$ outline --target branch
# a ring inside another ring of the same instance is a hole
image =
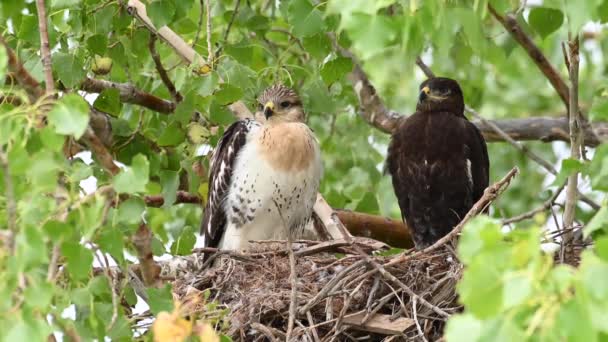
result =
[[[533,218],[537,214],[546,210],[548,210],[553,207],[557,198],[561,193],[565,187],[565,184],[556,189],[553,195],[539,207],[529,211],[513,217],[506,219],[502,220],[502,225],[507,225],[518,222],[528,219]]]
[[[213,65],[213,52],[211,38],[212,27],[211,26],[211,6],[210,4],[211,0],[205,0],[206,12],[206,37],[208,53],[207,62],[209,65]]]
[[[15,79],[20,85],[24,87],[28,95],[31,102],[34,102],[45,94],[41,87],[39,82],[31,75],[19,60],[16,55],[14,51],[5,41],[1,35],[0,37],[0,42],[5,48],[7,52],[8,58],[8,69],[13,75]]]
[[[578,161],[580,158],[581,145],[580,120],[578,103],[579,53],[579,39],[578,34],[568,43],[569,51],[569,75],[571,83],[569,100],[569,123],[571,158]],[[571,228],[574,222],[577,197],[578,171],[568,177],[566,193],[566,201],[563,219],[563,229]],[[570,231],[564,235],[564,242],[566,243],[572,240],[574,232]]]
[[[51,56],[49,42],[47,24],[47,18],[44,0],[36,0],[36,4],[38,15],[39,28],[40,38],[40,50],[43,69],[45,78],[46,95],[53,94],[55,91],[54,82],[53,78]]]
[[[157,38],[155,34],[151,33],[148,47],[149,47],[150,52],[156,68],[163,83],[166,87],[169,92],[175,103],[181,102],[183,98],[181,94],[176,90],[175,86],[169,77],[166,70],[163,66],[159,55],[156,49],[156,45],[155,45]]]
[[[141,223],[132,240],[134,246],[137,251],[142,276],[146,286],[155,286],[159,279],[161,268],[154,260],[151,246],[152,240],[152,233],[145,223]]]
[[[95,134],[89,126],[85,132],[82,138],[84,142],[89,148],[94,156],[96,156],[99,161],[106,171],[113,175],[117,175],[120,170],[113,160],[112,156],[106,148],[103,143]]]
[[[519,172],[518,168],[514,166],[502,179],[485,189],[482,196],[473,206],[458,225],[453,228],[452,231],[437,241],[432,245],[424,249],[412,254],[404,254],[392,260],[385,265],[385,267],[409,261],[423,254],[427,254],[437,249],[459,234],[465,225],[474,217],[483,211],[506,190],[512,180]]]
[[[516,19],[512,14],[508,14],[505,16],[500,15],[491,4],[488,4],[488,8],[490,12],[505,28],[511,35],[526,51],[530,57],[541,71],[548,79],[566,106],[569,106],[569,89],[565,82],[541,51],[534,43],[530,37],[526,34],[518,23]]]
[[[149,93],[143,92],[132,85],[127,83],[119,83],[103,80],[88,78],[80,86],[81,90],[91,93],[100,93],[104,90],[113,88],[119,90],[121,102],[139,105],[160,113],[169,114],[173,113],[176,107],[175,103],[160,98]]]
[[[403,248],[413,248],[413,242],[410,231],[406,224],[399,220],[395,220],[385,217],[350,211],[337,209],[335,212],[342,223],[346,226],[350,233],[356,236],[361,236],[384,242],[394,247]]]
[[[184,203],[201,204],[200,196],[193,194],[184,191],[177,191],[175,204]],[[147,206],[154,207],[162,207],[164,204],[164,198],[160,195],[151,195],[143,197]]]

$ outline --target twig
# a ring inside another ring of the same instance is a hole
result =
[[[151,244],[152,242],[152,233],[145,223],[141,223],[132,240],[137,253],[145,286],[153,286],[157,284],[159,273],[160,275],[160,266],[154,261]]]
[[[427,342],[427,340],[422,329],[418,320],[417,313],[416,304],[417,306],[416,298],[413,298],[412,300],[412,304],[413,318],[415,322],[417,329],[421,338],[424,342]]]
[[[104,90],[113,88],[119,90],[121,102],[139,105],[160,113],[167,114],[172,114],[176,106],[173,102],[162,99],[149,93],[144,92],[132,85],[127,83],[119,83],[103,80],[88,78],[81,84],[80,89],[86,92],[93,93],[100,93]]]
[[[309,325],[309,330],[311,330],[315,342],[320,342],[320,337],[319,339],[318,333],[315,327],[314,319],[310,311],[308,311],[307,310],[306,315]]]
[[[503,16],[497,12],[491,4],[488,4],[488,8],[490,12],[505,28],[511,35],[525,50],[537,66],[550,82],[566,106],[569,106],[569,91],[568,87],[555,68],[551,64],[539,48],[534,43],[530,37],[525,33],[513,15],[509,14]]]
[[[52,68],[51,57],[48,34],[47,23],[47,18],[44,0],[36,0],[36,5],[37,9],[39,26],[40,42],[41,45],[40,48],[42,64],[45,77],[45,86],[47,95],[53,94],[55,91],[54,82],[52,72]]]
[[[54,244],[53,247],[50,261],[48,266],[47,275],[47,282],[54,282],[58,273],[58,264],[60,256],[60,249],[59,244]]]
[[[561,193],[565,187],[565,184],[564,184],[557,189],[556,189],[552,196],[540,206],[534,209],[516,216],[506,219],[502,220],[502,225],[507,225],[518,222],[528,219],[533,218],[537,214],[546,210],[549,210],[554,204],[557,198]]]
[[[200,38],[200,34],[202,30],[203,19],[205,10],[204,7],[204,0],[199,0],[200,10],[199,17],[196,34],[191,46],[193,47],[191,48],[195,48]]]
[[[13,255],[15,251],[15,240],[17,232],[17,210],[12,177],[10,173],[9,160],[7,154],[4,150],[4,148],[0,146],[0,165],[3,174],[5,191],[6,202],[7,220],[8,229],[10,233],[8,239],[8,249],[11,255]]]
[[[335,332],[334,336],[337,336],[341,332],[342,322],[350,306],[350,304],[354,296],[360,289],[365,282],[365,280],[363,280],[359,282],[359,283],[351,292],[346,298],[343,303],[343,305],[338,317],[334,328],[335,328]]]
[[[397,257],[384,265],[388,267],[399,263],[403,263],[413,259],[423,254],[427,254],[437,249],[449,241],[459,233],[469,220],[483,211],[488,206],[499,196],[503,193],[510,184],[511,180],[516,176],[519,171],[517,167],[514,167],[500,180],[485,189],[482,196],[473,206],[457,226],[452,229],[452,231],[437,241],[432,245],[415,253],[402,255]]]
[[[579,38],[577,33],[573,39],[568,42],[570,67],[569,70],[569,75],[571,83],[569,101],[569,110],[570,148],[571,158],[575,160],[580,160],[581,141],[578,100],[579,56]],[[574,222],[577,199],[578,172],[569,176],[567,184],[565,208],[563,218],[563,229],[570,228]],[[564,235],[565,244],[570,243],[574,235],[570,233]]]
[[[209,65],[213,65],[214,60],[213,53],[211,38],[212,27],[211,26],[211,0],[205,0],[206,12],[206,29],[207,37],[206,35],[208,53],[207,62]]]
[[[276,337],[270,329],[266,326],[262,324],[258,323],[251,323],[251,328],[252,328],[259,331],[267,338],[271,341],[274,342],[274,341],[278,341]]]
[[[97,157],[99,161],[106,171],[113,175],[117,175],[120,170],[117,165],[113,162],[113,158],[101,141],[95,134],[90,127],[86,129],[82,139],[91,150],[92,154]]]
[[[163,83],[169,92],[175,103],[181,102],[183,98],[181,94],[176,90],[175,86],[169,77],[165,69],[162,64],[161,58],[156,49],[156,42],[157,38],[154,33],[150,33],[149,45],[148,46],[153,60],[156,68]]]
[[[223,39],[223,43],[226,44],[228,40],[229,34],[239,10],[241,0],[236,0],[236,3],[232,14],[230,20],[224,33]]]

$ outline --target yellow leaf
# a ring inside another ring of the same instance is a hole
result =
[[[181,342],[191,335],[192,331],[192,323],[180,317],[177,309],[172,314],[165,312],[160,312],[157,317],[153,325],[154,341],[157,342]]]
[[[197,325],[197,331],[198,329],[197,335],[199,338],[201,342],[219,342],[220,340],[219,336],[216,333],[211,325],[207,323],[205,323]]]

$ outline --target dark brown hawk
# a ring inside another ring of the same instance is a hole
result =
[[[391,174],[393,186],[402,214],[402,218],[410,227],[416,248],[421,249],[432,244],[448,233],[457,225],[483,193],[489,182],[489,161],[486,144],[479,130],[464,115],[464,103],[462,90],[456,80],[438,77],[426,80],[420,86],[419,100],[414,114],[403,120],[394,131],[388,148],[387,171]]]

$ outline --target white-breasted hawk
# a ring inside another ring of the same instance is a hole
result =
[[[392,134],[387,157],[387,171],[391,174],[393,186],[401,210],[402,218],[410,228],[416,248],[421,249],[432,244],[451,231],[462,219],[481,196],[489,181],[489,160],[485,141],[479,130],[464,115],[465,107],[461,88],[455,80],[437,77],[426,80],[420,86],[419,98],[415,113],[402,121]]]
[[[322,174],[322,165],[319,145],[311,129],[304,123],[305,115],[300,98],[293,90],[283,85],[275,85],[266,89],[258,98],[258,111],[255,117],[262,120],[245,119],[235,122],[227,129],[218,144],[211,159],[208,198],[201,225],[201,234],[205,234],[205,246],[231,250],[245,250],[249,248],[249,241],[301,237],[310,221]]]

